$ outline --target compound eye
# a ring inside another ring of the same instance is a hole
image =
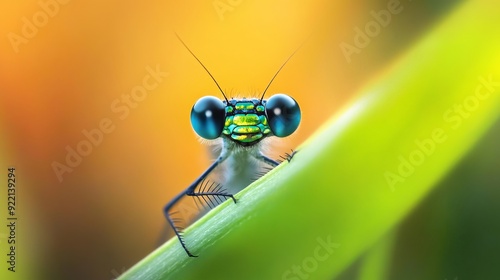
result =
[[[207,139],[214,139],[218,138],[221,134],[223,130],[225,122],[225,106],[223,102],[219,99],[215,97],[211,96],[206,96],[199,99],[195,104],[192,109],[191,114],[191,124],[196,133],[201,137]]]
[[[284,137],[288,136],[294,132],[298,128],[301,118],[301,113],[300,108],[298,104],[294,99],[287,95],[283,94],[277,94],[272,96],[267,100],[266,105],[266,113],[268,121],[270,128],[274,135],[280,137]]]

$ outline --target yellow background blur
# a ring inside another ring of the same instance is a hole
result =
[[[232,96],[255,96],[261,93],[278,68],[301,43],[306,42],[271,85],[267,97],[279,91],[293,96],[301,105],[303,120],[298,131],[283,142],[285,147],[294,148],[318,128],[327,117],[339,110],[367,80],[382,70],[454,5],[453,1],[440,5],[427,1],[402,1],[403,12],[392,16],[391,24],[383,28],[359,54],[352,54],[350,64],[338,46],[342,41],[353,45],[354,27],[363,26],[372,19],[369,11],[386,9],[388,1],[353,1],[336,3],[332,1],[115,1],[45,1],[29,0],[21,3],[6,1],[1,2],[0,34],[5,37],[0,43],[0,145],[2,168],[15,165],[18,178],[19,236],[20,252],[17,275],[26,279],[108,279],[116,276],[152,251],[165,224],[162,208],[172,197],[191,183],[209,164],[209,154],[190,127],[189,114],[194,101],[206,94],[220,96],[215,84],[176,38],[176,31],[210,70],[224,90]],[[54,162],[66,164],[67,148],[76,149],[86,138],[82,132],[98,129],[103,118],[111,120],[114,130],[103,137],[71,172],[63,173],[61,182],[53,169]],[[135,102],[128,115],[114,112],[111,104],[125,105],[122,95],[130,95],[134,87],[142,85],[148,67],[169,73],[142,101]],[[26,21],[40,24],[24,36]],[[12,33],[25,38],[12,44]],[[44,9],[50,9],[53,14],[43,18]]]

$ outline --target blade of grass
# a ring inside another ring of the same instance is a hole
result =
[[[388,279],[389,267],[392,255],[393,247],[395,242],[396,234],[393,229],[387,234],[380,239],[364,254],[362,262],[359,273],[359,280],[381,280]]]
[[[387,71],[365,89],[357,100],[344,112],[333,118],[304,144],[291,163],[282,165],[268,175],[237,195],[238,204],[227,202],[212,211],[186,231],[186,241],[200,258],[188,258],[176,239],[172,239],[129,270],[119,279],[307,279],[330,279],[344,269],[380,237],[397,223],[431,190],[433,185],[454,166],[495,120],[500,111],[500,96],[498,84],[485,86],[490,74],[500,81],[500,38],[494,35],[497,31],[497,15],[488,1],[469,1],[453,12],[443,23],[424,38]],[[455,105],[474,101],[473,97],[482,84],[481,92],[489,97],[479,100],[473,110],[460,113]],[[390,172],[400,177],[398,182],[388,183],[386,176]]]

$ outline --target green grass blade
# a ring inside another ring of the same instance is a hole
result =
[[[498,14],[488,1],[470,1],[458,8],[434,30],[430,32],[384,74],[363,90],[358,99],[342,113],[332,119],[303,145],[291,163],[284,164],[237,195],[238,204],[228,201],[205,216],[186,231],[186,240],[194,253],[199,254],[200,258],[188,258],[176,239],[171,240],[130,269],[119,279],[307,279],[330,279],[342,271],[403,218],[461,158],[490,126],[500,113],[500,86],[498,82],[489,84],[484,80],[500,81],[500,38],[498,34]],[[390,184],[385,177],[390,173],[395,174],[399,180]],[[460,104],[470,109],[462,112],[455,112]]]
[[[383,280],[388,279],[388,275],[393,248],[397,234],[393,230],[377,241],[363,256],[358,278],[358,280]]]

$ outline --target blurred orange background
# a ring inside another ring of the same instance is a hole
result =
[[[393,15],[393,24],[384,29],[349,63],[339,47],[340,42],[352,43],[356,26],[362,26],[371,18],[370,11],[386,8],[387,1],[353,1],[336,3],[332,1],[111,1],[40,1],[29,0],[21,3],[6,1],[1,2],[0,34],[6,35],[0,44],[0,117],[2,166],[15,166],[19,180],[18,189],[20,219],[19,236],[23,254],[18,261],[20,277],[42,279],[107,279],[115,277],[152,251],[165,224],[162,208],[172,197],[186,187],[209,166],[209,154],[190,127],[189,114],[194,101],[206,94],[221,96],[213,81],[176,38],[177,32],[208,68],[225,91],[233,96],[258,96],[285,59],[301,44],[305,43],[272,84],[267,96],[280,91],[293,96],[301,105],[303,121],[297,132],[282,144],[293,149],[309,136],[331,115],[347,104],[358,88],[392,61],[454,4],[439,5],[405,2],[404,15]],[[104,118],[115,130],[103,134],[102,140],[68,172],[58,175],[54,170],[54,162],[66,165],[67,149],[75,149],[87,139],[82,130],[96,132]],[[127,103],[124,98],[149,75],[148,68],[167,73],[143,98]],[[26,20],[39,23],[22,41],[13,41],[12,33],[22,36]],[[118,112],[113,104],[127,107],[130,113]],[[53,14],[45,18],[39,14],[47,8]]]

